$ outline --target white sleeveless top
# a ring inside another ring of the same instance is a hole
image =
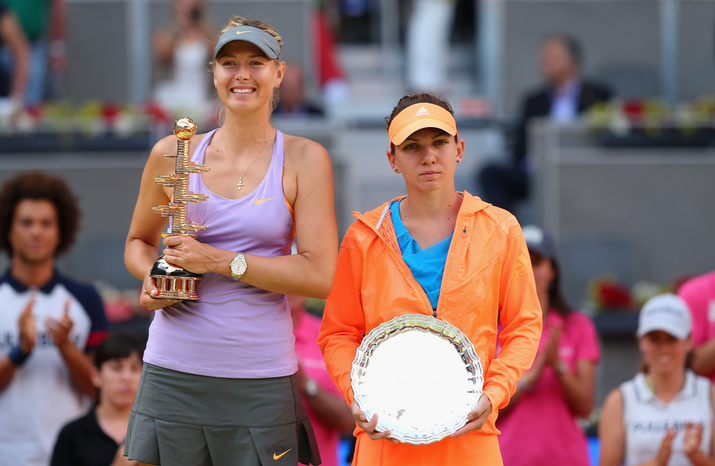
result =
[[[645,374],[640,373],[634,378],[624,383],[620,387],[624,402],[623,420],[625,431],[625,465],[631,465],[650,460],[656,455],[661,442],[669,427],[675,428],[677,434],[673,442],[672,454],[668,463],[669,466],[690,465],[690,461],[683,451],[683,434],[686,422],[700,423],[704,426],[700,448],[706,455],[710,455],[712,447],[711,443],[712,435],[713,411],[710,381],[687,370],[683,389],[669,404],[659,400],[647,385]]]

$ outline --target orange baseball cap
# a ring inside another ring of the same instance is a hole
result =
[[[437,128],[442,130],[453,136],[457,135],[456,121],[451,113],[439,105],[424,102],[412,105],[402,110],[392,121],[388,129],[388,133],[389,139],[392,144],[398,145],[402,143],[413,133],[421,129],[428,128]]]

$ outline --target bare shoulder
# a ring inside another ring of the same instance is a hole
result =
[[[623,404],[623,396],[620,388],[615,388],[608,394],[604,401],[603,406],[603,410],[613,411],[618,411],[622,410]]]
[[[301,164],[307,162],[316,162],[322,159],[328,159],[328,152],[322,145],[310,139],[298,136],[288,135],[284,135],[285,158],[288,163],[296,163]]]

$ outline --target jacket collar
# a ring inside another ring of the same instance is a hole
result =
[[[385,217],[388,215],[391,203],[405,198],[407,196],[399,196],[384,203],[379,207],[363,214],[354,211],[353,214],[356,218],[374,229],[379,230],[383,225]],[[467,215],[472,215],[482,210],[491,205],[477,197],[472,195],[466,191],[462,191],[463,199],[459,214],[460,216]]]

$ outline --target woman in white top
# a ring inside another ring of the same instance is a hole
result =
[[[625,464],[632,465],[715,465],[713,446],[715,439],[713,408],[715,401],[715,392],[709,380],[694,374],[688,367],[688,356],[692,349],[690,313],[685,303],[675,295],[665,294],[650,299],[641,309],[637,334],[639,346],[644,358],[642,369],[635,377],[610,393],[605,401],[599,426],[599,434],[601,442],[600,462],[602,466]]]

